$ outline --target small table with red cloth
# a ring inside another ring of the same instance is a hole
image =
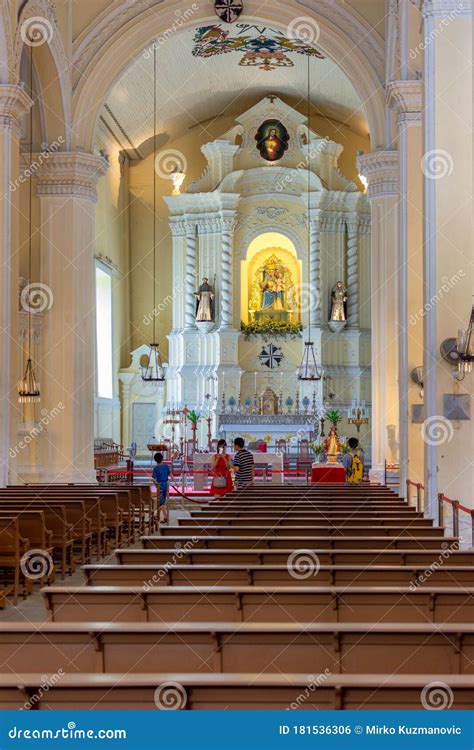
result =
[[[327,483],[344,484],[346,480],[346,469],[340,464],[312,464],[311,481],[313,483]]]

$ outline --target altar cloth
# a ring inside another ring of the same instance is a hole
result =
[[[319,464],[312,464],[311,483],[327,483],[344,484],[346,480],[346,469],[341,465]]]

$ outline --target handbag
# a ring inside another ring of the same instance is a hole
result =
[[[213,482],[215,488],[225,488],[227,485],[227,480],[225,476],[215,476]]]

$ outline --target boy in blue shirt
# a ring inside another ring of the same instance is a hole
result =
[[[154,460],[157,464],[154,468],[152,474],[152,480],[156,486],[159,499],[159,519],[161,522],[161,516],[163,512],[163,523],[168,524],[168,512],[167,505],[169,477],[173,475],[169,465],[163,463],[163,457],[162,453],[156,453],[154,456]]]

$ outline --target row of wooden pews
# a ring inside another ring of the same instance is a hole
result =
[[[42,583],[54,581],[57,572],[62,578],[73,573],[77,565],[90,563],[93,557],[98,561],[115,548],[132,543],[147,530],[151,533],[157,530],[157,510],[148,487],[136,487],[110,486],[103,488],[96,485],[35,485],[31,486],[13,486],[0,490],[0,569],[2,573],[1,589],[3,593],[2,602],[4,607],[10,594],[15,605],[20,597],[26,597],[33,589],[33,581],[38,580]]]
[[[38,708],[89,709],[146,709],[167,708],[210,709],[422,708],[430,699],[430,688],[442,682],[449,708],[466,709],[474,702],[474,589],[472,585],[474,550],[459,550],[458,540],[443,533],[384,487],[296,487],[248,488],[223,500],[194,508],[178,524],[141,534],[141,546],[134,549],[121,545],[111,563],[84,563],[84,586],[47,585],[43,590],[50,621],[41,627],[24,624],[0,626],[0,708],[16,708],[33,701]],[[47,675],[48,690],[41,690],[41,674]]]

